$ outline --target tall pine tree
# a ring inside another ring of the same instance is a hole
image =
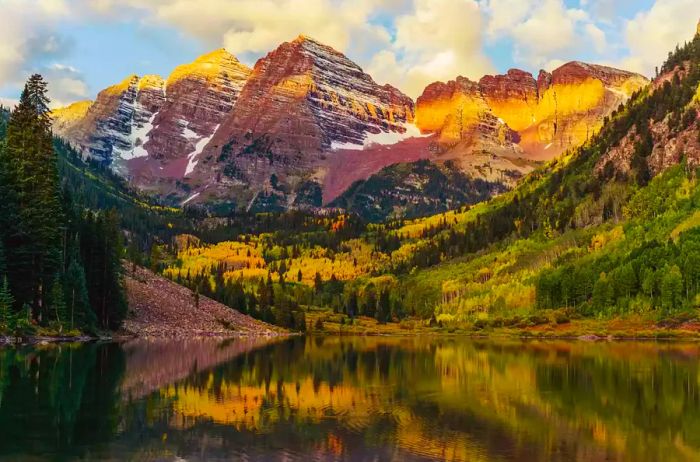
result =
[[[59,199],[57,161],[53,146],[46,83],[40,75],[36,74],[29,77],[17,106],[12,112],[7,127],[6,142],[0,163],[7,196],[3,198],[5,203],[1,211],[4,216],[3,229],[10,286],[15,296],[17,305],[28,304],[32,309],[33,316],[38,319],[48,315],[47,297],[52,280],[61,267],[61,239],[63,224],[63,215]]]

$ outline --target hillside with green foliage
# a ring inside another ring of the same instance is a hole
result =
[[[471,178],[450,161],[438,165],[425,159],[418,162],[395,164],[385,168],[365,180],[359,180],[332,202],[328,206],[340,208],[374,222],[380,222],[392,217],[400,217],[408,219],[439,213],[467,204],[482,202],[495,195],[503,192],[507,189],[502,183],[494,183],[478,178]]]
[[[587,143],[525,177],[518,187],[494,199],[425,218],[392,220],[366,225],[352,216],[306,217],[309,229],[272,228],[262,233],[241,232],[223,240],[188,240],[186,245],[172,246],[160,253],[159,269],[170,277],[251,314],[272,321],[289,311],[334,312],[320,317],[348,324],[358,315],[372,317],[382,322],[412,318],[475,328],[508,325],[527,326],[568,321],[572,318],[608,319],[641,317],[652,322],[670,318],[695,319],[700,265],[697,171],[700,162],[698,109],[700,73],[700,38],[696,37],[670,55],[656,80],[619,107]],[[390,216],[394,208],[373,193],[375,186],[416,175],[415,171],[398,164],[368,182],[358,184],[339,200],[377,217]],[[440,174],[426,165],[418,176],[437,194]],[[442,199],[458,191],[447,190]],[[416,198],[419,187],[409,193]]]

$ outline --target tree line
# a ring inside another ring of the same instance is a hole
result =
[[[118,215],[113,211],[93,211],[74,201],[69,189],[59,179],[57,154],[52,133],[47,84],[40,75],[34,74],[27,80],[18,105],[10,112],[5,111],[0,136],[0,222],[0,331],[29,335],[42,328],[46,333],[89,332],[118,328],[126,314],[126,299],[124,291],[121,264],[123,249]]]

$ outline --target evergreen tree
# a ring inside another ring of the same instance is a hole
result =
[[[376,292],[373,284],[369,284],[365,289],[365,296],[364,294],[365,301],[363,309],[363,314],[368,317],[375,317],[377,305]]]
[[[320,273],[316,272],[314,278],[314,287],[317,294],[322,290],[323,286],[323,281],[321,277]]]
[[[12,307],[14,300],[10,291],[7,277],[3,276],[2,284],[0,287],[0,327],[9,328],[11,323],[12,316],[13,314]]]
[[[84,329],[90,330],[95,327],[96,320],[95,315],[90,305],[85,272],[83,266],[74,258],[72,258],[69,265],[64,278],[65,282],[65,292],[68,315],[67,324],[71,330],[78,326]]]
[[[355,317],[358,313],[358,299],[357,294],[354,290],[349,295],[347,300],[346,307],[346,313],[351,319]]]
[[[662,278],[660,287],[662,308],[667,311],[680,307],[682,300],[683,282],[680,270],[676,265],[669,268],[667,267]]]
[[[59,277],[57,275],[51,287],[49,303],[49,306],[52,316],[60,326],[59,329],[62,331],[64,327],[68,326],[69,322],[65,300],[65,296],[63,286]]]
[[[389,321],[391,316],[390,294],[388,288],[381,291],[379,300],[378,304],[377,315],[376,314],[377,320],[381,323],[385,323]]]
[[[150,256],[149,261],[149,266],[152,272],[156,273],[160,273],[160,268],[162,257],[162,253],[160,248],[161,247],[154,243],[151,248]]]
[[[19,103],[12,113],[7,127],[6,144],[1,161],[4,180],[8,181],[4,188],[9,194],[2,212],[10,215],[4,219],[9,222],[4,230],[10,284],[19,304],[29,303],[35,317],[40,318],[46,314],[48,291],[54,276],[61,266],[61,239],[64,222],[59,196],[56,152],[53,147],[46,83],[40,75],[35,74],[30,77],[22,93]]]
[[[129,243],[128,252],[128,258],[132,265],[132,273],[136,273],[136,267],[142,265],[142,255],[135,237],[132,237]]]
[[[3,243],[1,238],[0,240],[0,278],[2,278],[6,277],[6,270],[7,272],[5,257],[4,248]]]

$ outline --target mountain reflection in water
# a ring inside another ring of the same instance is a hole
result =
[[[443,339],[309,337],[284,340],[242,339],[143,340],[121,343],[4,348],[0,350],[0,460],[188,460],[393,460],[518,461],[700,461],[699,346],[681,344]]]

